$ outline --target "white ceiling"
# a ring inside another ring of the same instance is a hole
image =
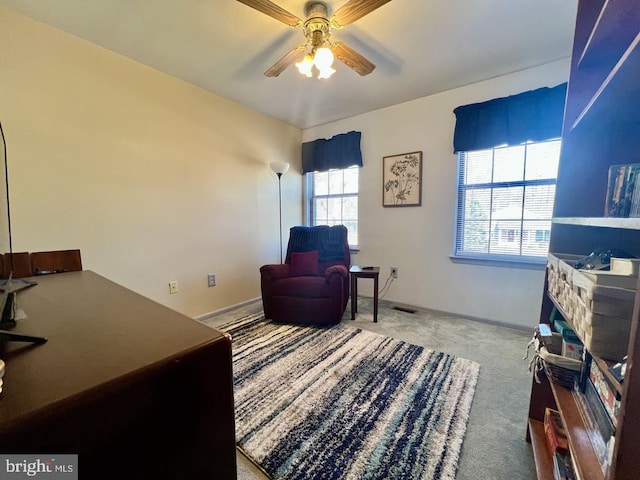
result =
[[[0,0],[0,4],[166,73],[303,129],[319,125],[564,58],[570,56],[577,0],[393,0],[340,31],[333,31],[332,40],[344,42],[378,66],[369,76],[361,77],[336,60],[336,73],[328,80],[302,77],[292,65],[277,78],[266,78],[263,73],[293,47],[304,43],[304,34],[235,0]],[[305,0],[274,0],[275,3],[301,18],[305,17]],[[347,0],[326,0],[330,15]]]

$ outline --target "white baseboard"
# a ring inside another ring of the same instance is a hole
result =
[[[261,301],[261,297],[257,297],[232,305],[193,317],[196,320],[200,321],[204,321],[212,318],[216,316],[238,308],[249,305],[257,301]]]

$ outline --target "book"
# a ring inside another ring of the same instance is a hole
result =
[[[546,407],[543,424],[548,447],[552,456],[558,452],[562,454],[566,454],[568,450],[568,443],[566,431],[560,414],[557,410]]]
[[[605,442],[608,442],[609,438],[615,434],[615,428],[612,421],[610,419],[593,383],[589,377],[586,382],[584,394],[593,416]]]
[[[563,357],[571,358],[577,360],[582,360],[583,355],[584,351],[584,346],[582,342],[578,340],[574,340],[574,341],[563,338],[562,343],[562,348],[561,353]]]
[[[569,328],[567,323],[565,319],[559,311],[557,307],[554,305],[551,313],[549,319],[549,323],[555,331],[561,334],[562,333],[561,328]]]
[[[562,337],[568,341],[579,341],[579,337],[572,328],[570,328],[565,320],[556,319],[554,324],[554,328]]]
[[[620,407],[621,400],[621,396],[609,381],[606,376],[601,370],[597,362],[592,361],[590,365],[589,377],[595,388],[614,427],[617,427],[617,419]]]
[[[636,178],[640,171],[640,164],[624,164],[622,165],[612,165],[609,169],[607,195],[605,205],[605,216],[614,217],[629,217],[632,209],[633,199],[634,193],[636,189]]]
[[[594,450],[604,473],[606,460],[608,456],[607,444],[610,439],[610,437],[605,440],[598,424],[591,410],[591,408],[587,402],[586,395],[575,389],[573,393],[579,411],[585,425],[586,430]]]
[[[561,355],[570,358],[578,360],[583,360],[584,345],[574,330],[570,328],[564,320],[556,320],[555,327],[562,337],[561,351]]]
[[[592,446],[600,464],[603,472],[606,476],[611,461],[612,449],[615,442],[615,427],[609,418],[590,378],[587,378],[584,395],[574,391],[574,395],[579,410],[583,418]]]
[[[640,217],[640,181],[636,181],[633,187],[631,197],[631,203],[628,217]]]
[[[576,462],[575,461],[575,456],[571,455],[569,455],[571,463],[572,471],[573,471],[574,477],[577,480],[583,480],[579,473],[580,471]]]
[[[572,467],[571,459],[568,453],[563,454],[558,452],[552,455],[554,467],[554,480],[572,480],[575,478]]]

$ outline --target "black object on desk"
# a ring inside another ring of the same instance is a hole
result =
[[[5,329],[16,325],[15,316],[15,296],[18,291],[30,286],[37,285],[36,281],[13,280],[10,274],[8,279],[2,282],[1,286],[0,301],[0,310],[1,314],[0,323],[0,342],[7,341],[14,341],[38,343],[43,343],[48,340],[44,337],[28,335],[12,332]]]
[[[15,341],[37,343],[45,343],[47,340],[47,338],[43,337],[28,335],[21,334],[4,330],[0,330],[0,342],[7,341]]]

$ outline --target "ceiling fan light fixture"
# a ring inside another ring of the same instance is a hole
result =
[[[334,60],[334,56],[332,52],[329,48],[325,47],[321,47],[316,50],[314,58],[314,64],[319,72],[317,79],[325,79],[329,78],[334,74],[336,70],[332,68],[332,65]]]
[[[300,73],[308,77],[312,77],[312,68],[314,64],[313,58],[308,54],[306,54],[301,62],[297,62],[295,65]]]
[[[336,70],[330,67],[325,67],[327,68],[319,69],[318,79],[325,79],[329,78],[334,74]]]
[[[321,47],[316,50],[313,61],[316,67],[321,71],[331,69],[332,64],[334,60],[334,56],[330,49],[326,47]]]
[[[315,57],[315,51],[324,49],[331,54],[331,60],[325,63],[315,63],[315,67],[320,71],[319,78],[328,78],[336,71],[331,68],[334,52],[337,59],[361,76],[368,75],[375,69],[375,65],[353,49],[341,42],[333,43],[329,41],[333,29],[341,29],[391,1],[389,0],[348,0],[330,16],[325,1],[315,0],[308,1],[305,6],[306,16],[305,20],[299,18],[278,5],[271,0],[237,0],[240,2],[294,28],[302,29],[307,42],[292,49],[263,74],[268,77],[277,77],[280,73],[293,64],[302,52],[311,47],[311,58]],[[310,76],[311,71],[305,63],[306,59],[295,64],[303,75]],[[323,45],[330,45],[332,52]]]

